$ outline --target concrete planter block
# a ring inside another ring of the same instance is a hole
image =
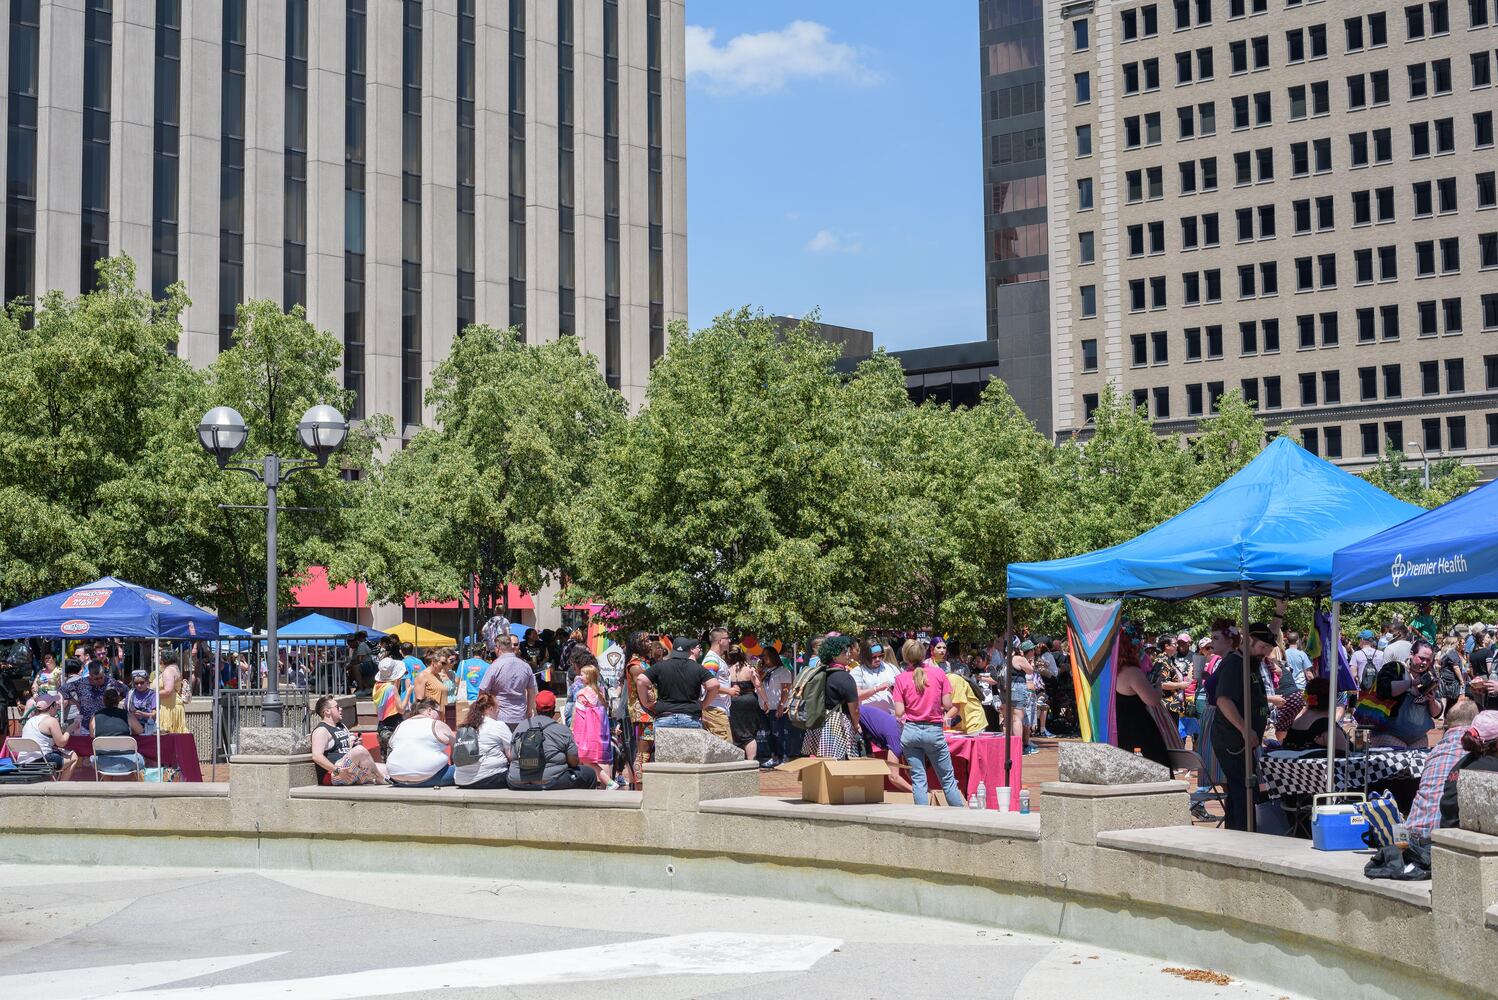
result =
[[[1468,770],[1457,773],[1460,825],[1462,829],[1490,835],[1498,835],[1498,773]]]
[[[701,764],[744,762],[744,753],[733,745],[702,729],[657,728],[655,735],[655,760],[662,763]]]
[[[283,756],[310,753],[310,735],[299,736],[294,730],[288,728],[242,727],[240,733],[238,756]]]
[[[695,812],[701,802],[717,799],[756,796],[759,790],[759,770],[757,762],[741,760],[729,763],[669,763],[657,761],[645,764],[644,773],[642,809]]]

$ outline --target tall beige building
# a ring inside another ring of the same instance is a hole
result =
[[[632,403],[641,402],[651,362],[665,350],[667,324],[686,315],[685,65],[684,0],[7,0],[0,54],[7,86],[3,94],[6,236],[0,261],[6,300],[89,289],[98,258],[125,253],[135,258],[141,285],[158,293],[180,278],[192,300],[179,350],[194,363],[207,364],[231,341],[236,304],[252,297],[305,305],[310,321],[343,341],[345,384],[357,394],[357,415],[387,412],[409,433],[424,421],[423,391],[460,330],[471,322],[518,326],[532,342],[575,335]]]
[[[1334,3],[1323,0],[1077,0],[1048,4],[1045,36],[1054,425],[1060,434],[1086,430],[1091,409],[1110,383],[1145,407],[1162,431],[1190,431],[1224,391],[1240,389],[1272,424],[1289,421],[1312,451],[1350,466],[1365,465],[1387,447],[1490,464],[1498,459],[1498,182],[1494,133],[1498,96],[1498,0],[1439,0],[1414,4]]]

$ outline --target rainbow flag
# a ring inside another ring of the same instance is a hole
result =
[[[1064,600],[1067,617],[1068,643],[1081,737],[1084,741],[1115,744],[1117,739],[1114,709],[1115,684],[1122,619],[1122,601],[1099,604],[1068,596]]]
[[[376,719],[382,721],[390,717],[402,714],[399,697],[396,684],[392,682],[382,682],[375,685],[372,697],[374,703]]]

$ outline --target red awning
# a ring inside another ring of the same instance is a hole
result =
[[[403,605],[409,609],[434,610],[458,609],[461,604],[457,601],[417,601],[415,596],[408,596]],[[509,585],[508,590],[509,603],[512,610],[534,610],[534,603],[531,595],[526,594],[514,585]]]
[[[330,586],[325,568],[320,566],[309,567],[305,584],[292,589],[293,600],[298,608],[334,608],[353,609],[364,608],[368,605],[367,590],[361,582],[355,581],[335,587]]]

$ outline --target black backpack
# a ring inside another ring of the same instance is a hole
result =
[[[545,763],[544,747],[546,726],[534,723],[524,730],[514,743],[515,757],[522,779],[527,782],[539,781],[544,771]]]
[[[476,728],[467,725],[458,727],[452,747],[451,759],[453,764],[457,766],[471,765],[479,762],[479,734]]]

